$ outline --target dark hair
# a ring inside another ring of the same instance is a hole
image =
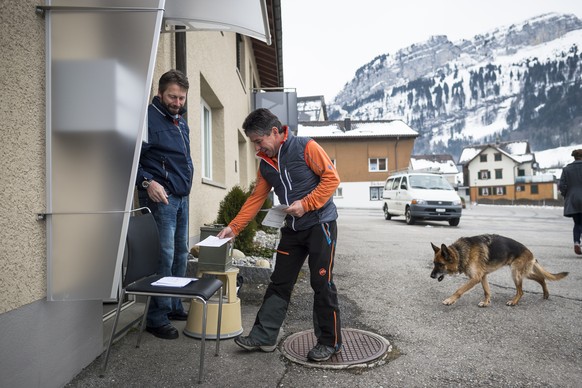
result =
[[[571,156],[572,156],[576,159],[582,159],[582,149],[575,149],[577,150],[573,150]]]
[[[283,133],[283,128],[281,123],[277,116],[272,113],[267,109],[263,108],[259,108],[250,113],[244,121],[242,125],[246,135],[249,136],[250,133],[254,133],[258,135],[269,135],[273,127],[277,127],[279,133]]]
[[[189,89],[189,83],[188,79],[184,73],[180,71],[175,69],[171,69],[162,75],[159,80],[158,87],[158,92],[162,93],[172,84],[176,84],[183,88],[187,90]]]

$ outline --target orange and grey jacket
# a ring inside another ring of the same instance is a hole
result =
[[[306,213],[300,218],[287,215],[285,222],[286,226],[296,231],[308,229],[315,225],[332,221],[337,219],[337,210],[333,200],[333,195],[340,182],[337,172],[326,152],[313,139],[302,137],[295,137],[285,125],[286,137],[282,144],[277,157],[271,158],[260,152],[256,154],[261,159],[254,190],[249,197],[238,214],[229,225],[236,236],[253,219],[262,206],[272,187],[281,204],[291,205],[295,200],[300,200]]]

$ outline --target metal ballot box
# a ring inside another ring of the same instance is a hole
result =
[[[198,265],[198,271],[213,271],[224,272],[233,267],[232,260],[233,243],[232,240],[219,247],[210,247],[200,246],[199,250]],[[200,228],[200,242],[210,236],[216,236],[224,227],[224,225],[216,224],[211,225],[205,225]]]

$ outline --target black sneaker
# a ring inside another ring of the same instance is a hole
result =
[[[309,360],[319,362],[329,360],[335,353],[340,353],[341,349],[339,345],[336,350],[336,347],[329,346],[319,343],[309,351],[307,357]]]
[[[239,336],[234,339],[234,341],[236,344],[244,349],[249,351],[260,350],[264,352],[273,352],[277,348],[277,344],[271,345],[267,345],[261,344],[254,339],[249,336]]]

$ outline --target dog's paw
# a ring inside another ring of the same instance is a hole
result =
[[[456,299],[452,298],[449,298],[445,299],[442,303],[442,304],[447,305],[451,305],[455,303],[456,301]]]
[[[515,302],[512,300],[509,301],[505,304],[508,306],[516,306],[517,304],[517,302]]]
[[[488,307],[490,306],[490,302],[488,301],[483,301],[479,302],[478,306],[481,307]]]

